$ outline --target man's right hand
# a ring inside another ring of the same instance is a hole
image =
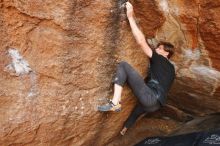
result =
[[[129,18],[130,18],[134,17],[134,13],[132,4],[130,2],[126,2],[125,6],[126,4],[127,16]]]

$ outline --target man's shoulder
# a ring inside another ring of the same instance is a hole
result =
[[[153,60],[159,57],[159,54],[154,50],[152,50],[152,57],[149,59]]]

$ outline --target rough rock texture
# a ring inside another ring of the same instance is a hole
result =
[[[206,115],[211,113],[220,112],[220,107],[219,103],[220,89],[220,74],[218,65],[218,58],[219,28],[219,22],[220,18],[217,14],[220,8],[219,5],[219,1],[200,1],[198,0],[190,1],[169,1],[169,3],[165,1],[161,5],[165,14],[166,20],[165,24],[160,29],[156,37],[161,39],[165,37],[169,40],[176,44],[176,55],[173,59],[176,65],[177,72],[177,76],[176,81],[171,92],[171,97],[172,103],[183,110],[196,115]],[[214,26],[207,26],[211,24]]]
[[[173,133],[187,121],[195,119],[199,116],[207,116],[214,113],[220,112],[220,72],[218,47],[220,43],[219,39],[220,23],[220,0],[204,0],[157,0],[153,1],[137,0],[132,1],[136,13],[137,21],[149,41],[160,40],[170,41],[176,45],[176,55],[172,60],[176,67],[176,79],[169,96],[168,105],[159,111],[139,120],[135,126],[129,130],[127,135],[122,138],[118,135],[123,123],[134,106],[135,100],[130,90],[126,87],[123,93],[122,101],[123,109],[121,113],[100,113],[96,111],[96,106],[104,101],[105,97],[112,97],[112,86],[111,82],[117,64],[120,60],[125,60],[134,66],[143,76],[146,74],[147,58],[136,44],[129,28],[124,10],[121,6],[122,1],[104,0],[63,0],[58,1],[46,0],[0,0],[0,75],[0,145],[29,145],[43,145],[68,145],[72,146],[89,145],[133,145],[147,136],[162,135]],[[211,128],[219,126],[210,124]]]

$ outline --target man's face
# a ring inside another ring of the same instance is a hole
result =
[[[164,50],[164,46],[163,45],[159,45],[161,46],[158,46],[155,50],[157,53],[163,56],[167,56],[169,53]]]

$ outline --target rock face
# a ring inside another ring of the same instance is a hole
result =
[[[118,62],[125,60],[134,66],[143,76],[146,74],[147,58],[136,44],[129,27],[124,10],[121,6],[123,1],[83,0],[72,1],[68,0],[61,1],[23,0],[0,0],[0,75],[0,145],[40,145],[72,145],[76,146],[85,145],[133,145],[147,136],[170,134],[189,119],[220,112],[220,67],[218,63],[220,52],[217,48],[220,44],[219,38],[220,24],[220,1],[204,0],[187,0],[183,1],[165,0],[146,1],[142,0],[131,1],[134,6],[138,24],[146,35],[149,40],[164,40],[172,42],[176,47],[176,54],[172,60],[176,68],[176,79],[169,96],[168,106],[155,113],[149,115],[134,126],[122,140],[118,134],[134,105],[136,99],[126,85],[123,93],[122,102],[123,110],[119,113],[99,113],[96,109],[97,105],[103,102],[105,97],[112,97],[112,86],[111,82]]]
[[[175,84],[171,93],[171,99],[173,104],[174,104],[183,110],[187,111],[190,113],[198,115],[204,115],[212,113],[219,112],[220,108],[219,101],[220,94],[219,90],[220,82],[220,75],[218,63],[218,49],[219,39],[218,41],[219,33],[219,22],[220,18],[217,14],[219,10],[219,3],[211,1],[198,1],[169,1],[169,3],[165,1],[161,5],[165,14],[166,21],[162,28],[158,31],[157,38],[162,38],[166,37],[167,40],[173,41],[177,48],[176,53],[174,60],[176,66],[177,72],[177,76]]]

